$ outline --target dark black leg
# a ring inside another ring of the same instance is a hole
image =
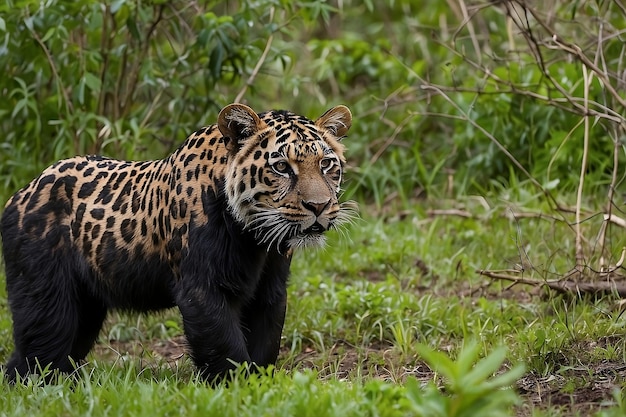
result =
[[[74,339],[70,354],[71,358],[77,363],[83,360],[92,348],[98,336],[107,313],[107,309],[99,299],[98,299],[85,294],[79,297],[80,306],[78,320],[78,330]]]
[[[27,258],[21,258],[18,253],[6,261],[6,271],[8,299],[13,318],[13,330],[15,350],[7,364],[7,376],[14,382],[18,373],[22,377],[47,367],[68,373],[74,371],[74,364],[84,358],[94,343],[106,314],[106,310],[102,302],[92,296],[78,282],[90,274],[85,266],[81,268],[71,252],[61,249],[47,253],[36,246],[25,252],[33,254]]]
[[[73,342],[76,336],[78,328],[78,314],[74,300],[70,298],[71,289],[64,285],[57,286],[58,282],[44,285],[40,282],[27,282],[27,278],[20,276],[21,283],[13,283],[12,289],[9,293],[9,300],[13,316],[13,330],[15,345],[15,350],[7,365],[7,374],[10,380],[15,380],[17,374],[24,377],[33,372],[39,372],[39,366],[43,369],[47,366],[65,372],[72,372],[73,366],[70,357]]]
[[[246,341],[247,348],[252,361],[259,366],[274,364],[279,353],[281,336],[285,318],[287,299],[287,280],[289,273],[290,259],[276,253],[269,254],[263,269],[263,273],[252,300],[242,310],[242,327]]]
[[[286,293],[281,299],[268,301],[260,299],[254,301],[245,308],[242,317],[242,326],[246,340],[246,344],[252,362],[259,366],[266,366],[275,363],[279,353],[281,336],[284,323],[286,307]]]
[[[16,349],[12,354],[8,361],[6,365],[6,372],[5,370],[6,377],[10,383],[15,383],[18,375],[23,378],[30,373],[31,366],[27,362],[23,357],[22,353]]]
[[[179,292],[178,305],[182,315],[186,338],[191,350],[191,356],[204,378],[210,381],[226,376],[230,370],[236,367],[233,363],[242,363],[250,361],[243,334],[240,328],[239,317],[239,312],[233,301],[228,299],[218,288],[212,287],[207,288],[189,287]]]

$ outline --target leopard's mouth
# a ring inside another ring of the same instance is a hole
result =
[[[333,219],[329,219],[324,216],[317,217],[311,216],[305,221],[298,222],[289,219],[275,211],[264,210],[253,214],[248,221],[245,228],[252,231],[255,235],[256,240],[262,245],[269,249],[273,247],[278,248],[279,252],[285,253],[290,249],[294,249],[306,247],[320,247],[324,246],[326,238],[324,233],[335,226]]]
[[[324,234],[330,227],[330,222],[326,228],[323,225],[316,221],[310,226],[301,230],[285,240],[286,246],[292,249],[318,247],[323,247],[326,241],[326,237]]]
[[[329,228],[323,226],[323,225],[316,221],[314,224],[302,231],[303,236],[304,235],[319,235],[327,231],[328,229]]]

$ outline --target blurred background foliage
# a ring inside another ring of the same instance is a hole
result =
[[[348,140],[350,167],[347,194],[381,207],[393,201],[405,206],[416,198],[440,198],[501,190],[532,178],[546,190],[573,191],[579,183],[586,116],[589,123],[588,186],[601,192],[623,185],[624,165],[625,8],[618,1],[576,1],[554,0],[527,5],[518,1],[448,0],[314,1],[298,0],[212,1],[118,0],[6,0],[0,7],[0,192],[3,201],[55,160],[79,154],[96,153],[123,159],[163,158],[198,127],[214,123],[220,107],[239,99],[259,111],[283,107],[314,118],[330,107],[343,102],[352,109],[355,121]]]

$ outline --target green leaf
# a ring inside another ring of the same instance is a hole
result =
[[[221,45],[217,45],[213,50],[210,56],[209,65],[209,69],[214,79],[219,79],[221,72],[222,65],[223,61],[224,53],[223,49]]]
[[[480,347],[474,339],[470,341],[465,343],[461,350],[457,359],[457,362],[460,375],[464,375],[468,373],[478,358]]]
[[[26,18],[25,17],[24,22],[25,26],[31,31],[33,31],[34,27],[33,26],[33,17],[30,16]]]
[[[28,103],[28,102],[27,98],[23,98],[19,100],[18,100],[13,109],[11,116],[13,118],[15,118],[18,113],[22,110],[27,107]]]
[[[512,385],[524,375],[526,368],[523,364],[519,364],[507,371],[493,378],[486,382],[485,386],[489,389],[494,389],[507,387]]]
[[[551,190],[556,188],[560,182],[560,178],[559,180],[558,178],[543,184],[543,188],[546,190]]]
[[[85,83],[88,88],[94,92],[99,93],[101,89],[101,82],[100,78],[89,72],[86,72],[83,77]]]
[[[137,40],[141,40],[141,35],[137,26],[137,23],[134,17],[130,16],[126,19],[126,25],[132,37]]]
[[[488,356],[478,362],[469,373],[465,374],[462,378],[462,384],[468,387],[475,387],[485,381],[497,371],[506,357],[507,348],[503,347],[500,347],[491,352]],[[474,356],[473,361],[476,361],[476,356]]]
[[[126,0],[116,0],[112,2],[110,8],[111,13],[113,14],[117,13],[122,6],[126,3]]]
[[[56,27],[50,27],[40,41],[45,42],[48,40],[54,35],[56,31]]]
[[[432,369],[442,374],[446,377],[453,380],[459,376],[457,368],[452,360],[446,355],[441,352],[434,350],[427,346],[422,344],[418,344],[414,347],[418,353],[429,366]]]

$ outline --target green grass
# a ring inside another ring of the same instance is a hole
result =
[[[212,389],[194,379],[190,381],[164,371],[146,372],[132,363],[109,371],[101,365],[89,372],[85,371],[74,385],[67,382],[42,386],[19,386],[14,388],[2,387],[1,413],[8,415],[114,415],[165,416],[170,415],[203,416],[207,415],[240,416],[298,415],[305,416],[328,415],[336,416],[349,415],[401,415],[407,407],[388,407],[392,400],[401,397],[399,387],[387,386],[380,390],[382,383],[374,381],[364,384],[353,385],[337,381],[325,382],[318,380],[313,372],[288,374],[278,371],[271,380],[267,375],[254,375],[247,380],[238,377],[229,387],[223,386]],[[373,401],[360,401],[368,397]]]
[[[62,378],[49,385],[35,379],[25,386],[0,385],[0,416],[37,415],[135,415],[314,416],[497,415],[510,416],[621,415],[625,409],[622,366],[626,360],[624,333],[626,316],[614,309],[616,298],[608,296],[598,298],[566,296],[505,282],[492,282],[475,272],[479,269],[512,269],[523,260],[528,268],[527,277],[550,278],[573,267],[573,233],[560,222],[535,218],[512,220],[507,205],[499,201],[470,198],[453,201],[419,202],[409,211],[392,210],[387,215],[363,207],[363,218],[344,233],[331,234],[328,248],[297,254],[293,266],[281,354],[275,372],[265,372],[246,378],[238,374],[230,384],[210,387],[198,380],[189,358],[167,354],[181,350],[177,344],[182,328],[176,309],[153,315],[112,314],[95,349],[75,379]],[[0,360],[4,361],[11,351],[10,323],[4,287],[0,291]],[[610,232],[609,239],[613,263],[626,243],[623,233]],[[428,215],[428,210],[453,208],[465,210],[471,217]],[[591,219],[584,225],[586,235],[592,236],[599,223]],[[524,210],[542,210],[541,205],[529,197]]]

